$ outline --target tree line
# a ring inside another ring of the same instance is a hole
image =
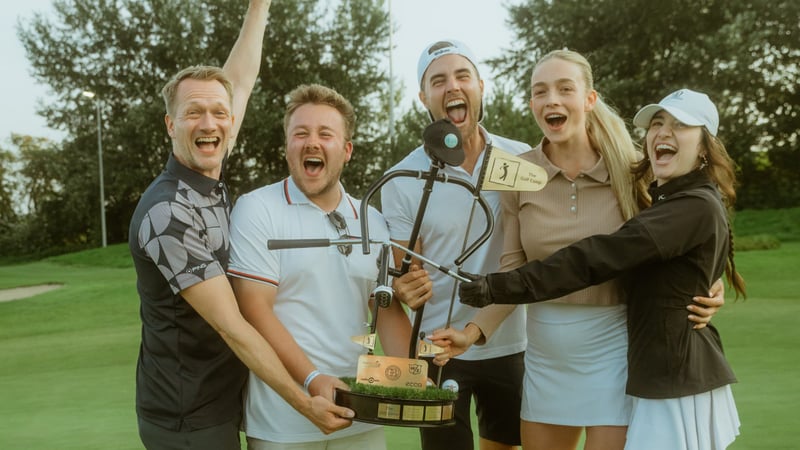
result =
[[[109,243],[125,242],[130,217],[142,191],[161,170],[171,148],[163,123],[164,107],[159,92],[165,80],[183,66],[200,63],[222,65],[235,39],[247,4],[225,0],[55,0],[51,16],[36,15],[16,28],[38,82],[48,85],[56,98],[39,110],[50,126],[67,132],[62,143],[29,136],[11,135],[11,148],[0,148],[0,242],[5,256],[45,254],[96,246],[100,239],[97,145],[94,109],[98,101],[102,117],[106,212]],[[670,0],[654,3],[643,0],[523,0],[508,5],[509,25],[516,38],[488,63],[498,75],[491,81],[494,93],[486,100],[485,126],[492,132],[536,144],[541,134],[527,109],[530,72],[536,60],[550,50],[566,47],[583,53],[593,65],[597,91],[629,120],[640,106],[657,101],[670,91],[686,86],[709,94],[721,110],[720,134],[739,167],[739,208],[777,208],[800,205],[800,153],[798,149],[800,65],[800,3],[789,0]],[[225,168],[234,196],[283,178],[289,173],[283,155],[282,118],[286,94],[299,83],[321,83],[335,88],[353,103],[358,117],[353,158],[345,170],[344,180],[350,193],[361,194],[389,167],[422,142],[420,137],[428,119],[420,104],[400,105],[400,93],[388,99],[388,13],[382,0],[342,0],[335,2],[299,0],[274,3],[271,8],[261,70],[233,156]],[[390,131],[388,108],[407,106]],[[83,89],[96,93],[94,100],[80,96]]]

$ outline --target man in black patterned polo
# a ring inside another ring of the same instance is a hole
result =
[[[236,135],[260,67],[261,49],[270,0],[251,0],[241,33],[223,69],[209,66],[194,66],[182,70],[167,83],[162,91],[166,106],[166,127],[172,142],[172,150],[163,173],[155,179],[142,196],[131,221],[129,243],[138,278],[137,287],[141,302],[142,338],[136,376],[136,401],[140,436],[147,449],[240,449],[239,433],[242,410],[241,390],[249,368],[274,389],[291,405],[326,433],[350,426],[352,411],[337,406],[320,396],[311,398],[295,383],[265,339],[242,317],[226,275],[229,252],[229,197],[222,176],[222,169]]]

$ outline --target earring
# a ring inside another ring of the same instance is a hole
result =
[[[706,155],[707,154],[701,154],[700,157],[701,163],[699,167],[699,170],[702,170],[708,166],[708,161]]]

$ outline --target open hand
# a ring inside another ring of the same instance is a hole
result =
[[[686,307],[691,313],[688,317],[690,321],[694,322],[693,329],[700,329],[705,328],[712,318],[720,309],[725,304],[724,293],[724,285],[721,280],[717,280],[712,286],[709,297],[697,296],[693,298],[693,302]]]
[[[428,336],[432,343],[443,348],[443,352],[436,355],[433,360],[434,364],[441,366],[445,365],[451,358],[454,358],[466,352],[477,340],[481,335],[479,329],[476,334],[467,333],[467,329],[459,330],[450,327],[445,329],[438,329]],[[467,324],[468,329],[471,324]]]

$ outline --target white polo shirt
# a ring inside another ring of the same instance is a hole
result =
[[[446,183],[436,183],[429,198],[419,233],[424,256],[438,263],[452,268],[455,260],[461,253],[474,197],[468,190],[458,185]],[[407,177],[397,177],[384,185],[381,192],[382,212],[388,224],[392,240],[409,241],[417,213],[425,181]],[[517,307],[485,345],[474,346],[457,358],[465,360],[479,360],[500,357],[524,351],[526,347],[525,307]],[[481,193],[494,213],[494,231],[490,238],[467,259],[461,268],[467,272],[481,274],[498,271],[503,248],[502,221],[499,192],[485,191]],[[430,334],[436,329],[445,327],[455,280],[437,270],[427,267],[433,286],[433,297],[425,305],[420,331]],[[421,145],[388,171],[403,170],[429,170],[431,161]],[[451,326],[462,330],[478,310],[472,307],[461,304],[456,291],[451,321]],[[485,137],[497,147],[515,155],[531,150],[530,146],[524,143],[489,134],[481,129]],[[483,151],[472,174],[459,167],[445,166],[444,173],[450,178],[456,177],[476,184],[482,167]],[[483,209],[476,205],[467,245],[473,243],[485,229],[486,221]]]
[[[266,246],[269,239],[338,238],[341,234],[318,206],[308,200],[291,179],[287,178],[244,195],[237,201],[231,215],[231,255],[228,275],[276,286],[278,291],[273,311],[321,373],[337,376],[356,376],[357,358],[367,350],[351,341],[350,337],[369,333],[368,297],[376,285],[380,245],[373,244],[369,255],[364,255],[360,245],[354,245],[348,257],[341,254],[336,246],[313,248],[270,250]],[[354,421],[353,426],[325,436],[309,421],[295,410],[274,391],[251,372],[245,404],[245,431],[248,436],[275,442],[304,442],[339,438],[372,430],[375,426]],[[349,235],[361,236],[360,202],[349,196],[340,185],[342,199],[336,210],[346,218]],[[370,239],[388,240],[388,231],[383,218],[377,210],[369,208],[369,223]]]

